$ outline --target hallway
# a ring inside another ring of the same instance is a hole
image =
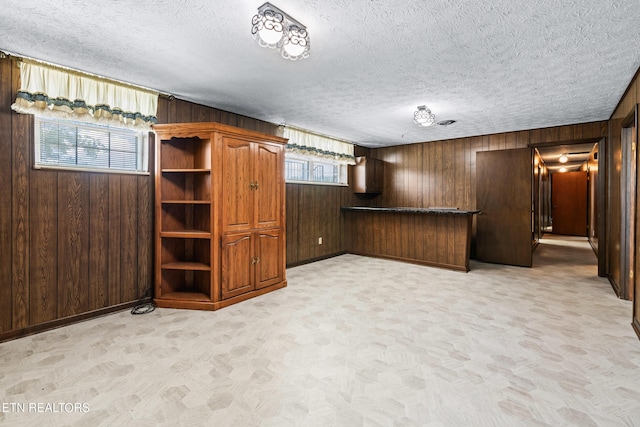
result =
[[[534,252],[534,260],[533,264],[534,268],[543,268],[549,266],[580,266],[585,268],[592,267],[597,277],[597,258],[586,237],[561,235],[546,232],[540,241],[539,245]],[[585,270],[580,276],[590,274]]]

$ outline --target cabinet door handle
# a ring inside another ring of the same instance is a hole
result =
[[[251,190],[255,189],[255,184],[254,182],[250,182],[249,187]]]
[[[252,260],[252,265],[254,265],[258,263],[259,263],[260,260],[259,257],[253,257]]]
[[[256,181],[254,184],[254,189],[258,190],[257,189],[259,188],[259,183]]]

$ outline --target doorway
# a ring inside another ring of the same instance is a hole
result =
[[[553,229],[552,224],[553,220],[552,215],[553,206],[552,195],[552,180],[562,174],[580,171],[587,176],[586,206],[587,212],[586,217],[587,221],[586,230],[589,243],[598,258],[598,275],[604,278],[607,274],[608,253],[604,244],[606,237],[611,231],[607,227],[605,206],[607,189],[607,178],[598,172],[605,169],[606,155],[606,137],[597,139],[580,139],[564,141],[536,143],[530,145],[538,150],[549,172],[548,190],[545,196],[548,204],[547,217],[544,232],[548,233],[555,232],[564,233],[563,229]],[[584,227],[580,225],[580,231]]]

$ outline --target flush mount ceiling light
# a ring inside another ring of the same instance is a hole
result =
[[[568,157],[567,154],[562,154],[559,158],[559,162],[562,163],[566,163],[568,161]]]
[[[566,172],[567,172],[567,168],[565,167],[561,167],[559,170],[559,172],[563,173]]]
[[[277,49],[284,58],[292,60],[303,59],[309,56],[310,43],[308,33],[305,26],[278,8],[267,2],[258,8],[258,12],[252,19],[252,34],[257,40],[260,46]]]
[[[418,106],[416,111],[414,113],[414,121],[418,126],[425,127],[433,126],[436,122],[435,116],[427,107],[423,105],[424,106]]]

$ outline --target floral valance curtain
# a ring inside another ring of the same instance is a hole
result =
[[[23,60],[19,63],[20,69],[20,86],[15,103],[10,107],[19,113],[53,117],[89,122],[96,122],[116,126],[149,129],[156,121],[158,93],[95,76],[51,65]]]
[[[294,154],[299,157],[300,156],[313,158],[314,160],[329,159],[346,164],[355,164],[354,152],[354,148],[353,144],[343,141],[305,131],[300,129],[289,127],[285,127],[283,136],[289,139],[285,152]]]

